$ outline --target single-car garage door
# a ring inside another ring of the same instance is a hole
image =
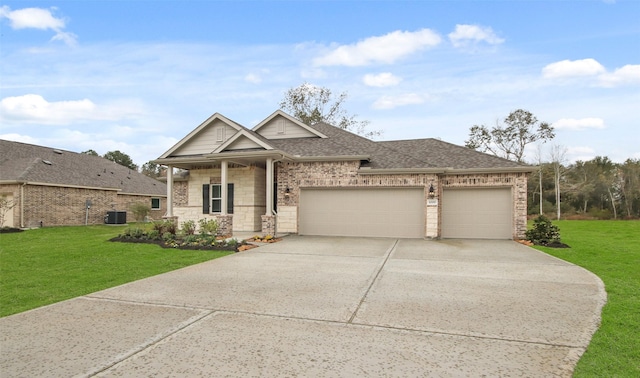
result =
[[[513,202],[510,188],[479,188],[477,189],[447,189],[443,190],[442,209],[442,238],[506,239],[513,239]]]
[[[305,235],[388,237],[423,238],[425,234],[424,203],[424,188],[380,188],[378,189],[302,189],[300,194],[299,233]]]

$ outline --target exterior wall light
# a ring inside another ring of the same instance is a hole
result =
[[[429,198],[434,198],[435,196],[435,190],[433,184],[431,183],[430,185],[428,194]]]
[[[286,187],[284,194],[284,195],[287,199],[290,195],[290,188],[288,187]]]

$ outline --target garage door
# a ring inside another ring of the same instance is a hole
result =
[[[502,188],[498,189],[447,189],[443,190],[442,209],[442,238],[508,239],[512,239],[513,221],[512,211],[513,203],[510,188]]]
[[[299,233],[304,235],[387,237],[423,238],[425,234],[424,217],[424,189],[410,189],[385,188],[381,189],[302,189],[300,197],[300,208]]]

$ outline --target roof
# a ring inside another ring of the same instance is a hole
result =
[[[374,141],[322,122],[310,126],[304,125],[305,129],[313,131],[317,137],[305,137],[284,139],[274,138],[269,139],[262,135],[260,129],[276,117],[292,117],[278,110],[251,130],[241,125],[235,138],[241,135],[257,142],[251,149],[229,151],[224,148],[226,144],[212,150],[211,154],[202,155],[201,159],[220,159],[232,154],[236,156],[244,151],[249,155],[259,150],[279,153],[293,160],[325,160],[329,159],[362,160],[361,169],[373,172],[400,170],[417,171],[421,170],[440,171],[531,171],[533,167],[432,138],[389,141]],[[166,162],[173,163],[181,161],[181,156],[170,156],[175,146],[155,162],[163,164],[163,158],[169,158]],[[199,158],[194,156],[184,156],[191,162]]]
[[[33,183],[77,187],[99,188],[119,191],[124,194],[149,195],[162,196],[166,195],[166,184],[104,158],[70,151],[4,140],[0,140],[0,182]]]

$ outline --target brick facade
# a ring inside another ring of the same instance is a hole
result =
[[[527,188],[527,173],[444,175],[428,174],[358,174],[359,162],[282,162],[277,164],[277,187],[278,217],[277,222],[278,232],[298,233],[299,196],[301,188],[345,188],[420,187],[424,188],[425,238],[436,238],[441,236],[441,204],[440,200],[442,188],[457,187],[512,187],[514,202],[513,215],[514,237],[522,238],[526,230]],[[433,197],[429,198],[429,189],[433,185],[434,190]]]
[[[35,185],[28,184],[24,186],[18,185],[6,185],[0,186],[0,193],[13,193],[13,197],[16,201],[16,205],[13,210],[13,226],[26,228],[45,226],[77,225],[92,224],[103,224],[106,213],[113,210],[127,211],[127,222],[135,221],[130,205],[141,202],[151,207],[151,198],[159,198],[161,206],[159,210],[151,210],[149,216],[154,219],[160,219],[166,213],[166,196],[149,196],[120,194],[115,190],[108,190],[57,186]],[[87,199],[91,201],[91,206],[87,212],[86,203]],[[21,201],[20,197],[21,193],[23,197]]]
[[[456,175],[419,173],[413,174],[359,174],[360,162],[276,162],[275,177],[277,188],[276,197],[277,217],[265,216],[266,174],[264,169],[256,166],[244,167],[230,167],[228,171],[228,183],[234,183],[234,202],[233,231],[260,231],[264,234],[287,233],[298,233],[300,189],[308,188],[424,188],[424,207],[425,225],[424,236],[428,238],[437,238],[441,236],[441,199],[442,190],[447,188],[472,187],[484,188],[491,187],[510,187],[513,195],[513,238],[522,238],[526,230],[527,188],[527,173],[454,174]],[[189,182],[175,182],[174,187],[175,204],[174,213],[182,221],[215,218],[210,214],[202,214],[202,183],[220,182],[220,169],[215,167],[206,167],[190,171]],[[432,185],[434,190],[431,198],[429,189]]]

